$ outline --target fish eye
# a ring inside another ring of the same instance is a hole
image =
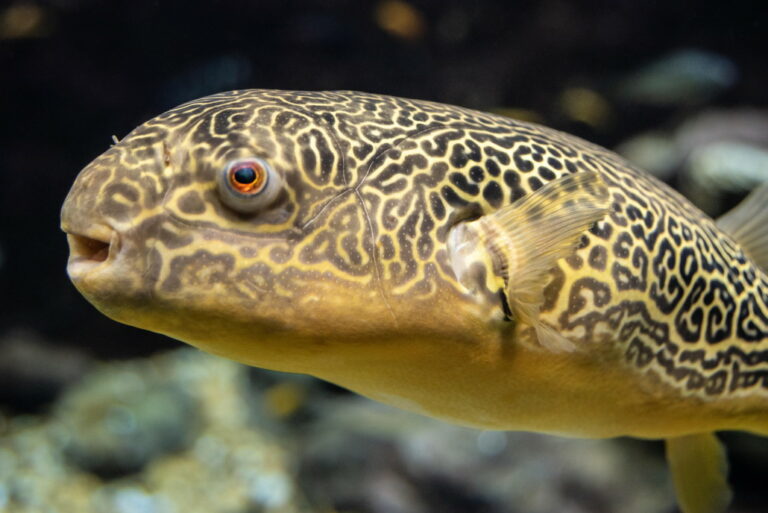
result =
[[[262,159],[254,157],[239,159],[229,161],[219,175],[217,186],[221,199],[227,206],[240,213],[247,214],[254,213],[267,207],[274,201],[282,186],[282,181],[278,173],[274,171],[270,165]]]
[[[247,162],[238,164],[229,168],[228,173],[230,184],[238,191],[245,194],[257,194],[262,191],[266,182],[267,174],[263,167],[256,163]]]

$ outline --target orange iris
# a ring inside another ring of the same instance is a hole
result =
[[[256,162],[243,162],[237,164],[229,169],[228,175],[231,186],[240,193],[247,194],[257,194],[262,190],[266,182],[266,171],[261,165]]]

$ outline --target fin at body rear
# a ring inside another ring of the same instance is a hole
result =
[[[747,254],[764,272],[768,272],[768,181],[755,190],[737,206],[719,218],[716,223],[719,228],[733,237],[742,247]]]
[[[725,449],[714,433],[703,433],[666,439],[666,453],[677,497],[682,513],[725,513],[732,496],[727,480],[728,468]]]
[[[479,219],[458,226],[451,235],[449,242],[454,268],[460,281],[465,282],[469,271],[469,263],[474,259],[489,261],[494,275],[503,278],[503,292],[513,316],[517,322],[535,329],[539,345],[550,350],[572,350],[574,346],[552,328],[538,321],[539,311],[544,299],[542,292],[550,270],[556,266],[557,260],[570,256],[586,231],[608,213],[610,203],[608,190],[598,173],[582,172],[557,179],[519,200]]]

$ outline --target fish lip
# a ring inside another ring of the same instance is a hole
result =
[[[115,259],[120,249],[120,238],[117,231],[105,225],[100,225],[81,231],[64,228],[66,234],[70,252],[67,267],[68,273],[71,279],[75,280],[84,276],[94,270],[109,266]]]

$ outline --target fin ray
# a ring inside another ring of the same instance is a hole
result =
[[[732,495],[727,480],[728,467],[725,449],[714,433],[703,433],[666,439],[666,452],[677,497],[682,513],[725,513]]]
[[[556,266],[556,261],[570,255],[590,226],[608,213],[610,202],[608,190],[599,174],[592,172],[579,172],[550,182],[538,190],[511,204],[469,223],[462,231],[457,231],[457,244],[480,245],[489,253],[495,272],[503,278],[506,298],[514,316],[518,321],[535,328],[541,345],[551,349],[571,349],[573,345],[554,329],[539,322],[538,315],[543,299],[543,291],[549,271]]]

